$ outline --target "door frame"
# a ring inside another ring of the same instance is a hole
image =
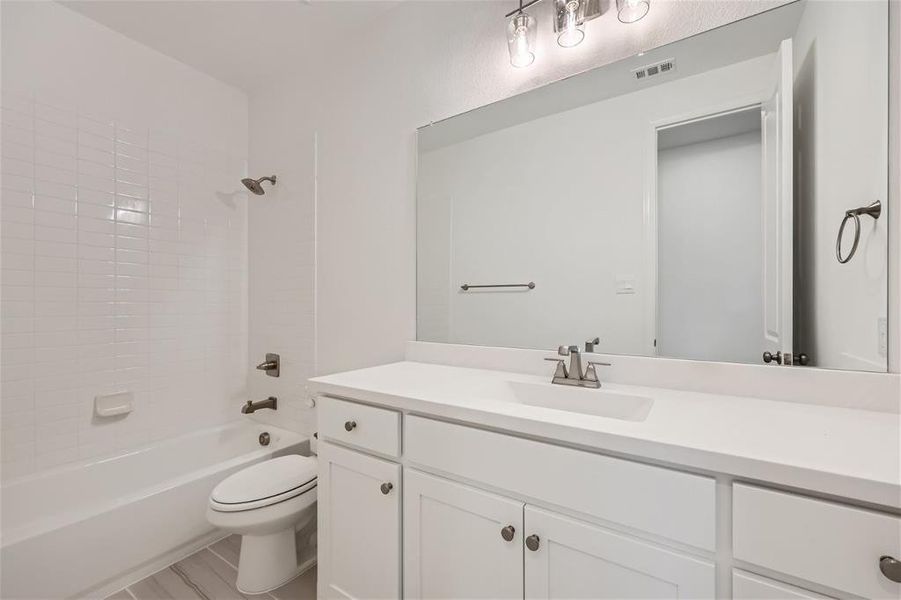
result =
[[[647,292],[644,309],[645,315],[644,347],[647,356],[658,357],[658,326],[659,322],[658,269],[658,133],[663,130],[749,110],[762,108],[764,94],[762,90],[755,94],[742,95],[721,103],[712,104],[650,121],[647,130],[647,144],[648,152],[645,163],[645,189],[643,206],[644,258],[647,268],[645,272],[645,288]]]

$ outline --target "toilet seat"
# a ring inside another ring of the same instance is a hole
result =
[[[212,510],[219,512],[235,512],[251,510],[273,505],[296,497],[316,488],[317,481],[316,476],[317,463],[315,458],[293,455],[289,455],[260,462],[231,475],[216,486],[210,496],[209,505]]]

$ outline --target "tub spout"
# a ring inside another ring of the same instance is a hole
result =
[[[241,411],[244,414],[251,414],[260,409],[270,409],[277,410],[277,397],[271,396],[264,400],[256,401],[248,400],[245,405],[242,406]]]

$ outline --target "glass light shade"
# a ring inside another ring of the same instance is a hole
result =
[[[573,47],[581,43],[584,38],[584,24],[579,22],[578,18],[579,0],[570,0],[564,6],[560,20],[562,24],[557,40],[558,44],[563,47]]]
[[[650,0],[616,0],[618,16],[619,21],[626,23],[632,23],[637,21],[644,17],[649,12],[650,4]]]
[[[534,60],[534,44],[536,32],[536,19],[523,11],[513,16],[508,23],[507,30],[507,38],[511,64],[519,68],[529,66]]]

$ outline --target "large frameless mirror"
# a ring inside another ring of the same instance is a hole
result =
[[[422,341],[548,349],[598,338],[598,352],[729,362],[787,364],[874,371],[887,369],[888,1],[861,2],[799,1],[419,129],[417,228],[417,338]]]

